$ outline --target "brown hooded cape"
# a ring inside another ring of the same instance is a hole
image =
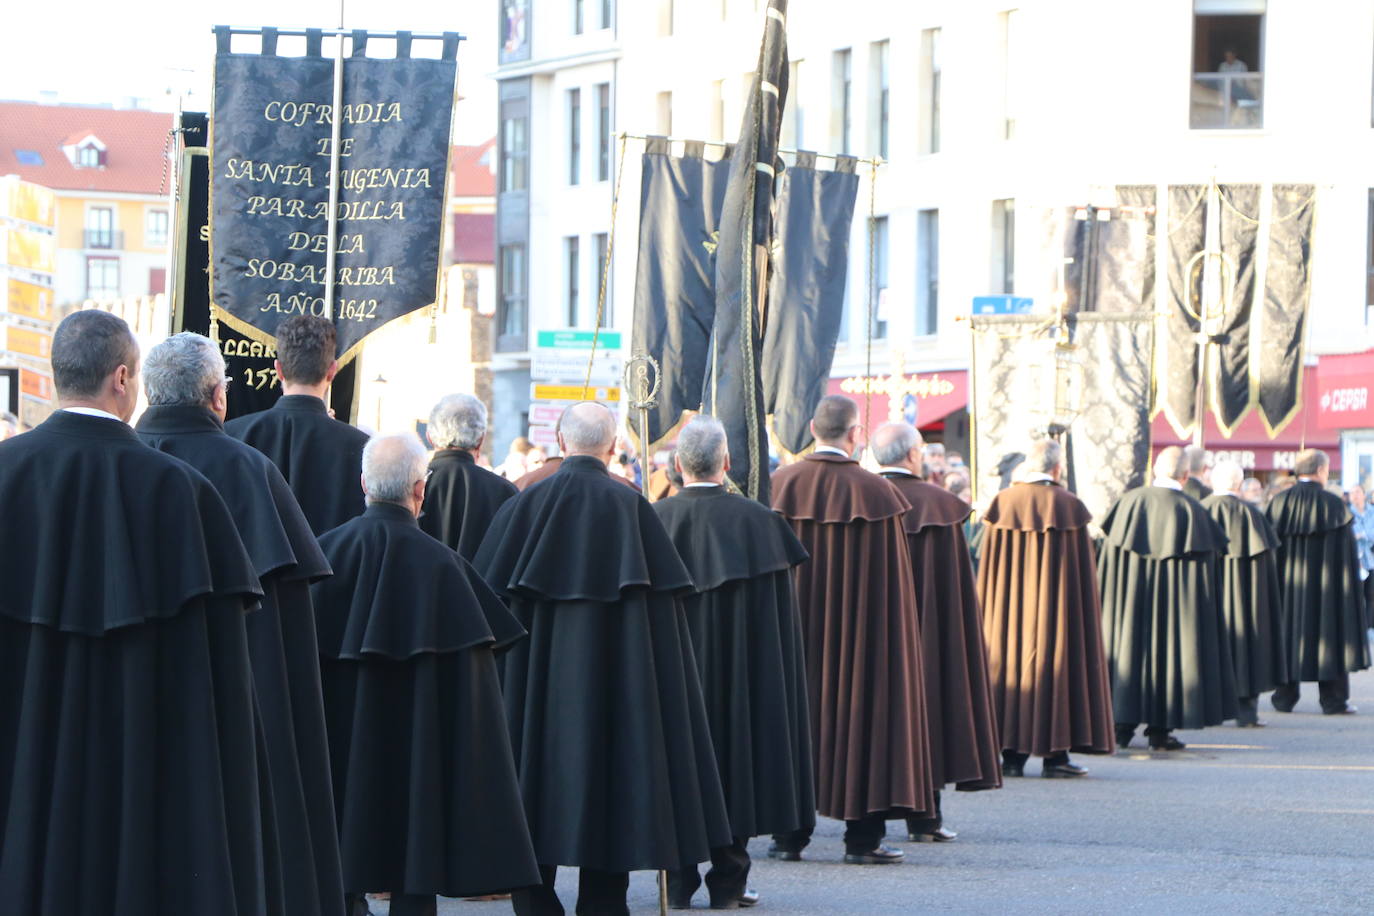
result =
[[[797,568],[797,600],[802,623],[817,787],[817,811],[828,817],[853,821],[877,812],[897,816],[935,810],[920,635],[910,560],[901,518],[911,506],[896,488],[847,457],[822,452],[781,470],[773,477],[773,508],[787,519],[812,558]]]
[[[934,786],[953,783],[964,792],[1001,787],[1000,744],[992,705],[987,663],[974,572],[962,525],[971,508],[955,495],[909,474],[883,473],[912,505],[903,518],[916,588],[921,633]]]
[[[1101,617],[1091,541],[1086,527],[1091,515],[1081,501],[1059,485],[1047,483],[1017,483],[997,495],[985,515],[978,584],[995,706],[1003,749],[1042,756],[1068,750],[1090,753],[1110,753],[1114,746],[1112,705],[1101,631]]]

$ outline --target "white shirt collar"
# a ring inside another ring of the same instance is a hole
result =
[[[914,473],[908,469],[903,467],[887,466],[879,467],[879,474],[896,474],[911,477],[917,477]]]
[[[1156,477],[1152,482],[1152,486],[1160,487],[1176,491],[1182,491],[1183,487],[1178,481],[1163,477]]]
[[[1053,482],[1053,477],[1047,474],[1040,472],[1027,472],[1020,476],[1019,482],[1028,483]]]
[[[715,488],[723,485],[712,482],[694,482],[684,484],[684,489],[689,488]]]
[[[1298,479],[1299,482],[1316,482],[1315,478],[1310,476],[1299,476]]]
[[[61,409],[68,412],[84,415],[109,419],[117,422],[124,423],[125,421],[113,414],[103,410],[95,408],[77,406],[75,407],[66,407]]]
[[[825,453],[839,455],[846,458],[852,458],[841,448],[825,445],[817,445],[814,451],[818,454]]]

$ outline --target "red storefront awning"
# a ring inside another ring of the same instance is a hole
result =
[[[871,392],[871,422],[874,427],[885,422],[902,420],[922,429],[937,429],[949,414],[967,407],[969,394],[968,370],[893,375],[832,377],[828,382],[827,394],[843,394],[858,402],[861,414],[867,409]]]
[[[1317,426],[1323,429],[1363,429],[1374,428],[1374,400],[1370,396],[1370,390],[1374,385],[1374,350],[1354,354],[1324,355],[1319,358],[1316,376]]]
[[[1296,417],[1273,439],[1269,438],[1257,409],[1251,410],[1241,421],[1229,439],[1223,436],[1210,412],[1205,416],[1204,445],[1214,458],[1224,455],[1248,470],[1269,471],[1291,469],[1298,452],[1305,448],[1319,448],[1328,454],[1333,470],[1339,470],[1341,461],[1338,434],[1331,430],[1321,428],[1317,421],[1320,400],[1316,367],[1305,367],[1302,385],[1303,405]],[[1167,445],[1191,445],[1191,440],[1181,440],[1161,413],[1155,417],[1152,426],[1152,443],[1154,455]]]

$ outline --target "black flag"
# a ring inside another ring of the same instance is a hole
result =
[[[816,406],[825,391],[842,316],[847,277],[850,230],[858,187],[857,160],[852,157],[838,157],[833,171],[815,169],[815,154],[799,151],[794,164],[783,175],[779,185],[777,211],[777,251],[769,290],[770,318],[761,356],[766,412],[772,416],[774,434],[781,447],[796,455],[813,441],[808,425]]]
[[[702,410],[722,421],[729,437],[732,479],[747,496],[768,503],[770,499],[760,348],[766,321],[768,254],[773,235],[774,181],[778,166],[778,137],[787,93],[786,0],[768,0],[761,51],[746,107],[739,141],[733,153],[721,221],[716,266],[716,310],[702,394]]]
[[[1271,435],[1275,435],[1295,416],[1301,405],[1302,352],[1306,312],[1309,299],[1315,188],[1311,185],[1275,184],[1273,188],[1262,316],[1261,352],[1250,357],[1258,361],[1258,399],[1261,416]]]

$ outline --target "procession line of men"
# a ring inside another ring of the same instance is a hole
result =
[[[1369,662],[1340,580],[1302,575],[1343,570],[1348,522],[1311,486],[1263,516],[1176,493],[1185,463],[1166,449],[1156,485],[1126,495],[1105,518],[1101,564],[1095,564],[1086,508],[1059,483],[1063,455],[1054,441],[1033,444],[1020,476],[984,513],[976,575],[964,533],[969,507],[921,479],[921,438],[909,425],[888,423],[871,436],[879,475],[855,461],[863,431],[852,399],[823,397],[812,421],[816,452],[776,474],[772,509],[727,492],[728,444],[719,422],[699,416],[682,429],[675,460],[682,492],[652,505],[606,470],[615,453],[617,417],[596,402],[569,407],[558,424],[562,461],[539,480],[509,483],[476,465],[488,424],[484,405],[467,394],[443,397],[430,416],[431,461],[414,435],[371,438],[329,417],[323,399],[337,369],[333,326],[303,315],[281,325],[277,367],[285,393],[272,409],[227,423],[224,359],[208,338],[179,333],[151,350],[142,371],[150,405],[133,431],[141,355],[125,323],[99,310],[67,317],[55,332],[51,361],[61,409],[35,430],[0,444],[0,577],[0,896],[22,913],[367,914],[367,893],[389,892],[394,916],[436,913],[436,897],[510,892],[516,914],[563,914],[554,886],[558,866],[579,868],[578,914],[625,914],[629,871],[666,870],[671,906],[686,909],[704,882],[712,908],[754,906],[747,840],[770,834],[770,857],[800,860],[820,814],[845,821],[845,862],[888,865],[904,855],[884,841],[888,819],[904,820],[908,840],[954,840],[941,818],[940,789],[995,789],[1040,755],[1043,777],[1082,777],[1068,753],[1109,753],[1143,722],[1153,748],[1179,748],[1171,729],[1215,724],[1275,685],[1278,709],[1297,702],[1297,680],[1319,680],[1326,711],[1348,710],[1345,674]],[[1254,608],[1259,593],[1278,596],[1281,614]],[[1273,652],[1280,620],[1291,652]]]

